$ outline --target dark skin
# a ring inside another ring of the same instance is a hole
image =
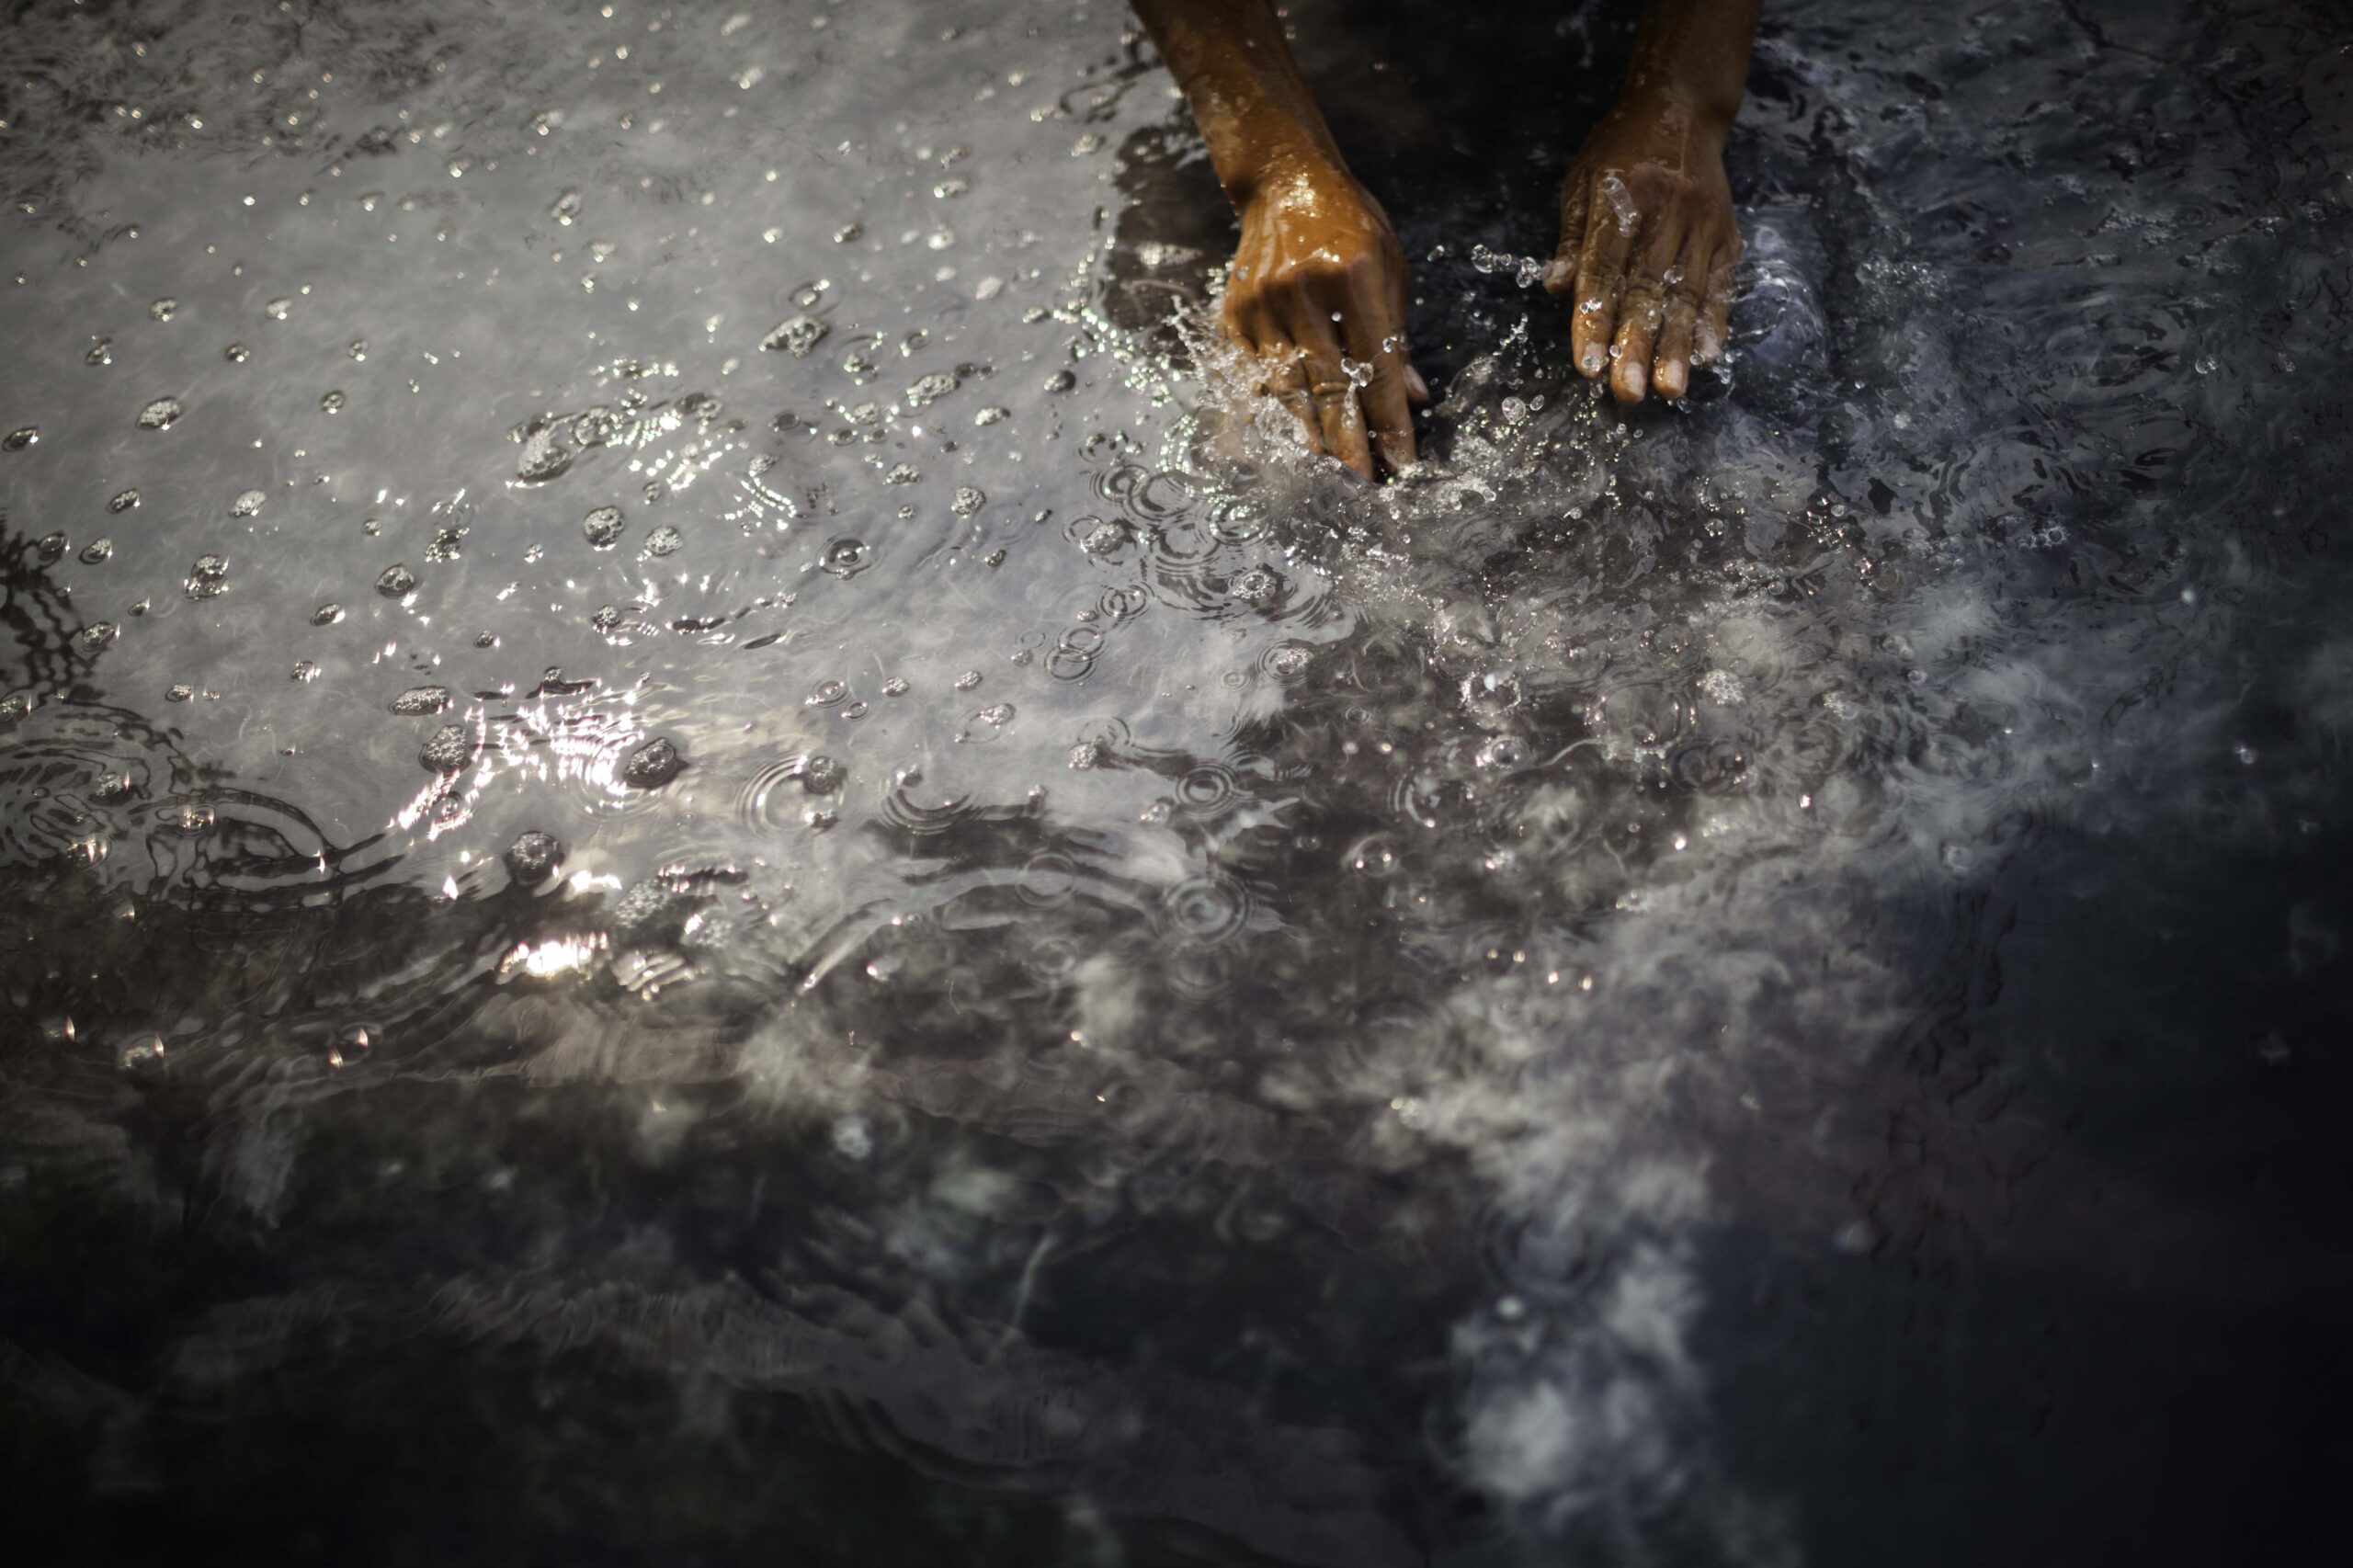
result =
[[[1429,398],[1404,341],[1406,265],[1385,210],[1352,175],[1293,62],[1269,0],[1133,0],[1133,6],[1186,95],[1242,228],[1220,324],[1226,336],[1262,366],[1263,388],[1294,415],[1306,445],[1367,478],[1402,472],[1415,460],[1411,408]],[[1542,279],[1549,292],[1574,301],[1570,344],[1580,374],[1608,382],[1620,403],[1684,396],[1692,369],[1722,357],[1741,243],[1721,156],[1741,99],[1760,0],[1644,0],[1632,64],[1616,105],[1586,138],[1562,187],[1560,245]]]

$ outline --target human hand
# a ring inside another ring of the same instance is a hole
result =
[[[1679,399],[1688,392],[1691,366],[1709,364],[1722,356],[1741,242],[1721,156],[1725,132],[1716,119],[1677,97],[1632,96],[1622,101],[1589,135],[1562,187],[1560,245],[1542,279],[1549,292],[1575,300],[1571,342],[1578,371],[1591,381],[1608,371],[1612,392],[1624,403],[1638,403],[1654,387],[1664,399]]]
[[[1415,455],[1410,404],[1428,401],[1428,388],[1409,362],[1404,335],[1405,267],[1400,246],[1379,202],[1345,173],[1321,169],[1258,182],[1238,207],[1243,231],[1224,294],[1222,327],[1228,339],[1258,359],[1264,388],[1295,415],[1309,450],[1336,459],[1368,481],[1374,477],[1374,451],[1392,476],[1413,464]]]

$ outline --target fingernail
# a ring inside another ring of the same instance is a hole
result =
[[[1426,381],[1418,370],[1408,364],[1405,373],[1407,381],[1414,390],[1417,397],[1427,400],[1431,394]]]
[[[1548,266],[1543,276],[1543,285],[1549,290],[1556,291],[1567,286],[1571,277],[1571,269],[1566,262],[1556,259]]]
[[[1604,351],[1598,345],[1591,345],[1584,351],[1579,361],[1581,371],[1587,376],[1599,375],[1606,362]]]

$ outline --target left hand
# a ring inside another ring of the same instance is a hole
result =
[[[1621,403],[1639,403],[1651,389],[1671,402],[1686,395],[1691,366],[1708,364],[1722,356],[1741,243],[1722,158],[1724,131],[1689,104],[1672,97],[1623,99],[1588,137],[1563,186],[1559,247],[1542,279],[1549,292],[1575,300],[1571,343],[1578,371],[1591,381],[1608,373],[1612,392]]]

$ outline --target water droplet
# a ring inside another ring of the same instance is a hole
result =
[[[864,232],[862,224],[854,222],[843,225],[835,231],[833,238],[835,244],[847,244],[854,242],[862,236]]]
[[[326,626],[339,622],[345,616],[344,608],[338,604],[331,602],[319,606],[309,618],[313,626]]]
[[[843,764],[831,756],[820,755],[809,757],[801,775],[801,783],[806,792],[815,795],[826,795],[837,792],[845,782],[847,770]]]
[[[187,597],[192,600],[202,600],[216,597],[225,589],[225,574],[229,565],[226,559],[218,555],[208,554],[199,558],[192,567],[185,584]]]
[[[658,788],[673,779],[686,766],[685,758],[672,741],[657,736],[637,748],[624,762],[620,775],[623,784],[641,789]]]
[[[290,312],[291,299],[282,297],[269,301],[264,307],[266,312],[272,319],[282,321],[287,319]]]
[[[827,679],[815,686],[805,699],[808,706],[829,707],[839,704],[847,695],[847,689],[846,683],[839,679]]]
[[[956,391],[959,384],[956,376],[943,372],[934,372],[921,377],[908,388],[904,400],[909,408],[920,408]]]
[[[861,540],[852,538],[842,538],[830,542],[826,547],[820,563],[822,571],[839,578],[848,578],[866,569],[871,561],[871,549]]]
[[[596,508],[587,514],[583,524],[584,534],[591,546],[600,551],[612,548],[619,542],[625,529],[624,516],[618,506],[606,506]]]
[[[322,412],[332,415],[341,412],[346,403],[345,393],[339,390],[331,390],[322,396],[319,406]]]
[[[108,504],[109,513],[118,515],[139,506],[141,501],[140,492],[135,489],[129,489],[119,493],[110,498]]]
[[[52,564],[63,556],[70,542],[67,536],[60,530],[44,536],[36,543],[35,551],[38,563],[43,566]]]
[[[986,498],[983,491],[972,486],[961,486],[956,491],[951,508],[956,516],[967,517],[975,515],[985,503]]]
[[[119,1054],[119,1066],[126,1072],[151,1072],[161,1068],[165,1056],[166,1045],[160,1035],[150,1032],[132,1037],[121,1049]]]
[[[151,318],[158,322],[167,322],[173,319],[177,308],[177,300],[169,297],[156,299],[150,306]]]
[[[1009,417],[1010,411],[1003,407],[992,405],[980,409],[974,415],[974,425],[981,426],[990,426]]]
[[[968,670],[958,676],[953,685],[954,689],[961,692],[974,689],[982,683],[983,677],[979,670]]]
[[[303,660],[293,665],[290,673],[290,678],[299,683],[308,683],[316,679],[320,672],[320,667],[314,661]]]
[[[183,406],[177,399],[166,397],[153,401],[142,409],[137,417],[137,423],[142,429],[162,430],[171,426],[182,414]]]
[[[883,681],[881,690],[885,697],[897,697],[904,695],[911,689],[909,682],[899,676],[892,676]]]
[[[103,367],[112,364],[111,339],[104,337],[96,337],[90,349],[85,355],[85,364],[93,367]]]
[[[761,341],[763,350],[785,350],[797,358],[805,356],[825,336],[829,329],[824,323],[812,316],[804,314],[792,317],[778,324]]]
[[[110,538],[102,537],[93,540],[81,551],[79,559],[85,563],[96,564],[103,562],[109,559],[113,551],[113,545]]]
[[[0,437],[0,448],[11,452],[23,450],[37,443],[39,439],[38,426],[24,426],[10,432],[4,437]]]
[[[85,628],[79,634],[79,641],[85,649],[94,652],[103,648],[113,642],[119,634],[119,629],[114,623],[100,621]]]
[[[674,526],[665,524],[654,528],[648,535],[643,547],[646,556],[655,558],[665,557],[675,553],[683,547],[683,537],[679,529]]]
[[[168,687],[165,693],[166,700],[170,702],[182,703],[192,700],[194,696],[193,688],[186,684],[176,683]]]
[[[560,192],[549,210],[549,216],[561,225],[569,226],[574,222],[582,210],[583,199],[579,191],[567,187]]]
[[[885,475],[885,483],[893,485],[902,485],[918,482],[921,477],[919,472],[910,464],[901,463],[892,467]]]
[[[552,835],[530,829],[519,835],[506,851],[503,858],[509,873],[519,882],[533,883],[543,879],[563,858],[563,846]]]
[[[230,506],[230,516],[236,517],[244,517],[253,516],[260,510],[266,500],[265,494],[258,490],[249,490],[237,495]]]
[[[396,564],[387,568],[380,576],[376,585],[377,591],[384,597],[396,598],[404,596],[415,588],[416,582],[415,574],[404,564]]]
[[[438,726],[420,748],[419,758],[421,765],[429,771],[439,773],[453,773],[461,769],[471,758],[472,751],[472,737],[466,726],[455,722]]]
[[[1074,373],[1066,369],[1051,374],[1043,384],[1043,390],[1050,393],[1063,393],[1073,390],[1076,383]]]
[[[394,697],[389,705],[389,711],[398,716],[424,716],[439,712],[450,706],[452,696],[449,687],[438,685],[425,685],[410,688]]]
[[[246,346],[240,342],[228,345],[223,351],[224,359],[232,363],[244,363],[249,358],[250,352]]]

